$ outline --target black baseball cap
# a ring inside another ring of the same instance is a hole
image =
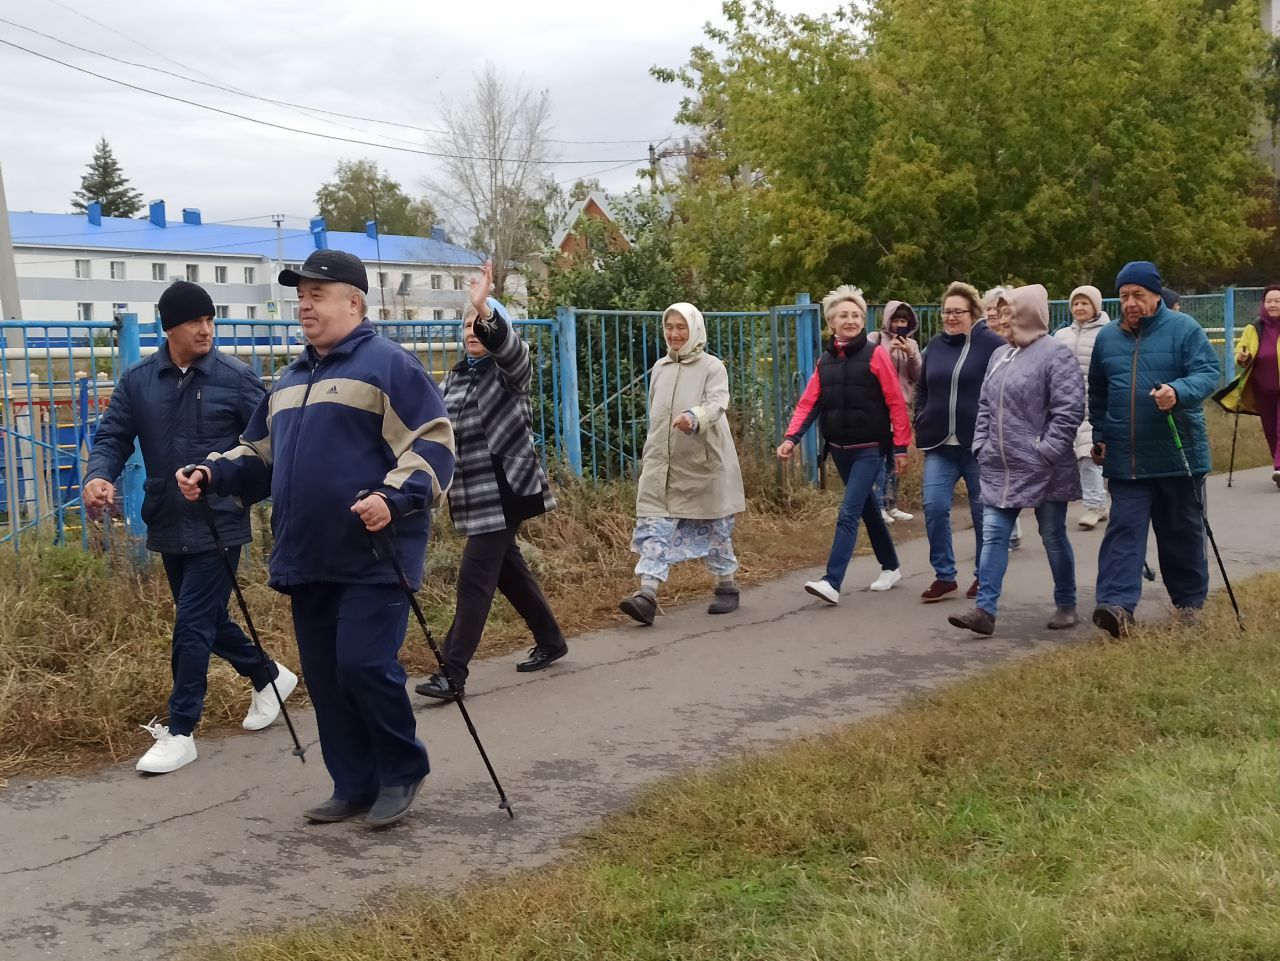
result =
[[[345,283],[355,287],[367,294],[369,289],[367,272],[364,263],[354,255],[340,250],[322,249],[312,253],[299,270],[285,269],[278,274],[279,283],[285,286],[297,287],[302,279],[309,279],[321,281]]]

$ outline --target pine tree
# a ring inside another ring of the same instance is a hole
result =
[[[105,137],[98,142],[79,189],[75,192],[71,203],[74,210],[84,213],[88,204],[98,200],[102,205],[102,215],[113,217],[132,217],[143,208],[143,194],[129,186],[129,180],[124,177]]]

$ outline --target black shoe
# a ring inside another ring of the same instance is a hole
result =
[[[1115,639],[1119,639],[1130,634],[1134,624],[1134,618],[1126,609],[1113,605],[1103,605],[1096,608],[1092,616],[1092,622]]]
[[[383,827],[396,823],[408,813],[425,777],[412,784],[401,786],[383,786],[377,798],[365,818],[365,823],[373,827]]]
[[[638,622],[645,625],[652,625],[657,608],[656,597],[643,589],[619,601],[619,609]]]
[[[452,689],[445,677],[439,673],[433,673],[427,680],[415,686],[415,692],[424,696],[444,701],[455,701],[465,697],[465,685],[455,684]]]
[[[374,804],[370,801],[352,801],[331,797],[330,799],[303,812],[303,816],[313,822],[322,823],[334,823],[344,821],[365,814]]]
[[[709,614],[727,614],[739,608],[739,590],[735,584],[716,585],[714,592],[715,596],[707,610]]]
[[[536,645],[530,649],[528,658],[516,665],[516,671],[521,672],[530,672],[542,670],[554,662],[565,656],[568,652],[567,644],[563,644],[560,648],[552,649]]]

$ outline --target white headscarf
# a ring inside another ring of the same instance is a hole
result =
[[[691,358],[704,350],[707,342],[707,335],[703,315],[697,307],[688,303],[681,302],[670,305],[663,313],[664,320],[668,313],[675,311],[685,319],[689,329],[689,338],[679,350],[673,350],[668,345],[668,356],[676,362]]]

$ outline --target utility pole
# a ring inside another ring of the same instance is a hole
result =
[[[656,193],[657,189],[657,179],[658,175],[657,166],[658,161],[656,148],[653,144],[649,144],[648,149],[649,168],[651,187],[651,193]]]
[[[0,314],[5,320],[22,321],[22,315],[14,252],[2,172],[0,172]]]
[[[0,419],[4,428],[2,441],[6,476],[7,502],[5,508],[15,547],[19,544],[17,533],[21,508],[18,480],[19,445],[16,439],[17,420],[10,396],[11,386],[21,376],[28,380],[25,330],[19,327],[6,331],[10,369],[4,372],[4,390],[0,392]],[[10,224],[2,172],[0,172],[0,319],[8,321],[22,321],[22,313]]]
[[[273,280],[273,293],[277,309],[277,320],[284,320],[283,297],[282,288],[279,282],[279,274],[284,268],[282,223],[285,215],[277,214],[270,217],[274,222],[276,230],[276,262]]]

